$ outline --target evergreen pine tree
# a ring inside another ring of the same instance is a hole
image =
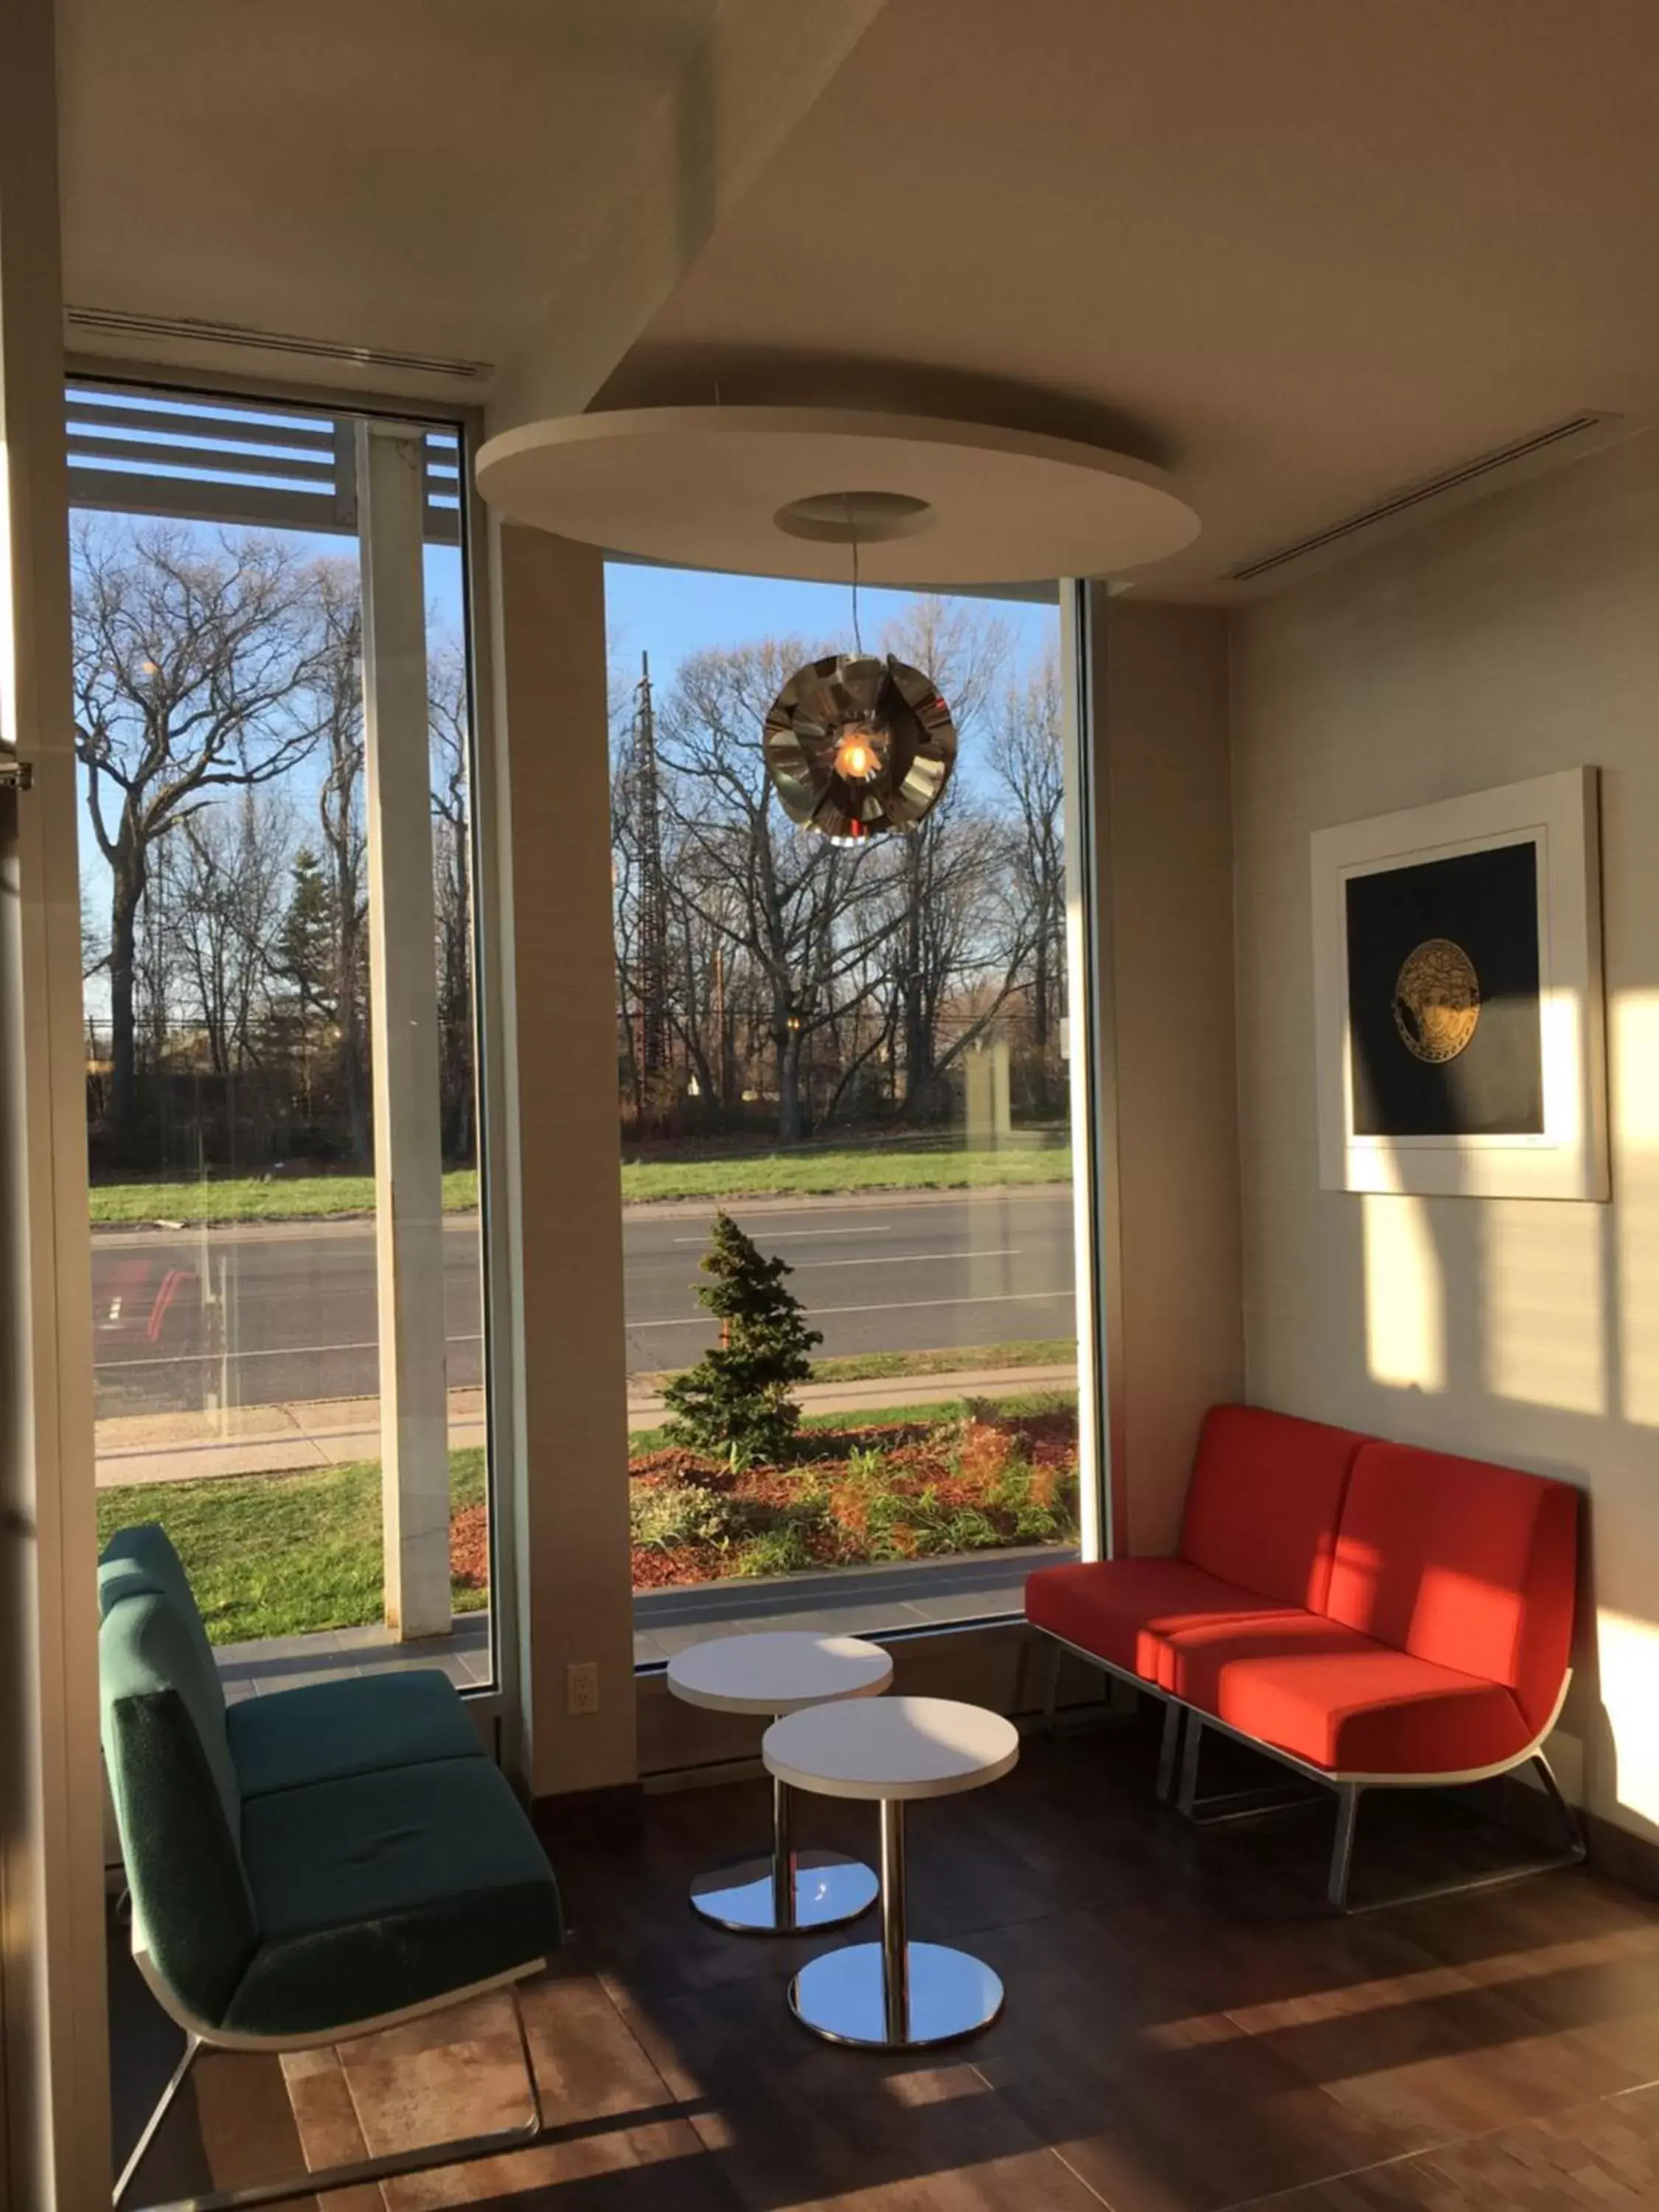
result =
[[[788,1396],[790,1387],[811,1378],[810,1352],[823,1335],[805,1326],[800,1303],[782,1279],[793,1271],[781,1258],[763,1256],[750,1238],[722,1210],[716,1213],[702,1270],[714,1279],[698,1291],[700,1303],[721,1322],[721,1342],[664,1390],[671,1437],[691,1449],[726,1455],[734,1468],[756,1460],[777,1460],[787,1455],[797,1430],[800,1409]]]
[[[287,978],[305,1012],[331,1006],[333,995],[335,922],[334,902],[320,860],[310,847],[303,847],[295,854],[291,867],[292,890],[280,941],[280,957]]]

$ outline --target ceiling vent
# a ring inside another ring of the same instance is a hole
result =
[[[1488,480],[1585,437],[1589,432],[1619,418],[1603,411],[1584,411],[1387,497],[1364,510],[1231,571],[1230,581],[1249,583],[1316,555],[1336,549],[1361,533],[1407,514],[1428,502],[1489,483]]]
[[[65,309],[65,319],[69,331],[96,337],[200,344],[300,357],[336,364],[476,382],[490,377],[493,365],[476,360],[450,358],[371,347],[362,347],[203,319],[155,316],[70,306]]]

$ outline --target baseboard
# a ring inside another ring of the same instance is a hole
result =
[[[644,1818],[644,1792],[642,1784],[636,1782],[532,1799],[528,1810],[537,1837],[550,1852],[564,1841],[586,1842],[629,1838],[638,1833]]]
[[[1588,1863],[1599,1873],[1624,1883],[1649,1897],[1659,1899],[1659,1842],[1632,1832],[1598,1815],[1582,1815],[1587,1830]]]

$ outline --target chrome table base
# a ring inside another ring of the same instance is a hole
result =
[[[836,1949],[810,1962],[791,1982],[790,2007],[801,2023],[830,2041],[881,2049],[912,2049],[955,2041],[988,2027],[1003,2008],[1004,1988],[996,1972],[965,1952],[907,1940],[904,1802],[884,1799],[881,1802],[882,1942]]]
[[[795,1977],[789,1991],[792,2010],[803,2023],[829,2041],[881,2049],[912,2049],[955,2041],[989,2027],[1003,2008],[1002,1981],[991,1968],[960,1950],[915,1941],[907,1944],[896,1990],[890,1992],[884,1945],[871,1942],[835,1949],[813,1960]],[[897,2007],[890,2006],[890,1994],[897,1995]]]
[[[690,1903],[699,1916],[726,1930],[749,1934],[783,1934],[831,1929],[855,1920],[874,1903],[879,1887],[873,1870],[862,1863],[834,1850],[796,1851],[793,1843],[792,1801],[787,1785],[774,1778],[774,1844],[769,1854],[750,1857],[700,1875],[691,1885]]]
[[[765,1934],[819,1930],[842,1925],[859,1917],[874,1903],[878,1889],[877,1876],[868,1865],[835,1851],[812,1850],[793,1853],[793,1904],[777,1878],[781,1862],[769,1854],[701,1874],[691,1886],[691,1905],[701,1917],[725,1929],[738,1933]]]

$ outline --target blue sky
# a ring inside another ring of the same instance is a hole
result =
[[[653,679],[671,680],[679,663],[694,650],[750,642],[763,637],[797,635],[810,640],[843,636],[852,644],[852,602],[849,586],[611,563],[606,568],[607,619],[615,649],[629,672],[637,667],[641,650],[651,653]],[[976,602],[1006,623],[1015,634],[1017,655],[1022,665],[1038,659],[1058,629],[1057,605],[998,599]],[[866,644],[874,644],[885,623],[907,606],[914,594],[865,587],[859,593],[860,626]]]

